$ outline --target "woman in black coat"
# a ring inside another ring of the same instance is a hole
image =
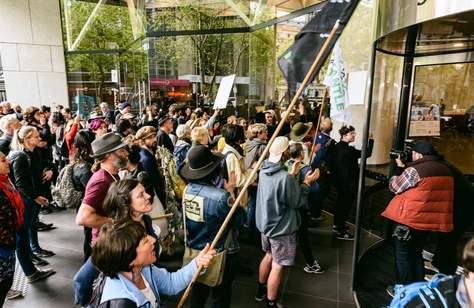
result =
[[[332,169],[334,173],[334,181],[337,192],[337,200],[334,211],[334,220],[333,231],[338,239],[349,240],[353,240],[353,236],[347,231],[346,222],[351,207],[357,195],[357,189],[359,170],[358,159],[361,158],[361,150],[357,150],[355,147],[348,145],[354,141],[356,135],[354,127],[350,126],[342,126],[339,132],[341,136],[341,140],[336,144],[331,152],[333,165]],[[367,157],[371,156],[374,142],[370,138],[367,150]]]

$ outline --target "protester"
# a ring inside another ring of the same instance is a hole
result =
[[[97,295],[93,306],[112,305],[119,307],[133,306],[138,307],[161,307],[160,294],[172,295],[177,294],[184,289],[191,280],[198,267],[202,265],[206,269],[216,251],[209,251],[209,245],[198,255],[194,261],[175,273],[170,273],[153,265],[157,259],[155,248],[156,239],[145,233],[145,229],[140,223],[130,220],[116,224],[107,224],[102,227],[99,237],[92,253],[92,262],[105,276]]]
[[[3,306],[6,296],[10,299],[21,296],[21,291],[13,290],[9,293],[10,287],[12,286],[15,269],[15,257],[16,239],[22,227],[23,219],[24,206],[19,193],[15,188],[8,177],[10,169],[8,160],[4,154],[0,151],[0,306]]]
[[[170,139],[170,135],[173,130],[173,123],[172,118],[166,116],[158,120],[159,128],[157,135],[156,134],[157,145],[165,148],[171,153],[175,152],[174,151],[174,145],[171,138]]]
[[[234,173],[230,174],[229,181],[224,183],[224,189],[215,187],[216,181],[223,171],[221,162],[224,158],[219,154],[213,154],[205,145],[195,145],[189,150],[187,159],[180,171],[180,175],[189,182],[185,190],[183,200],[183,209],[185,216],[187,236],[186,245],[193,249],[200,250],[205,248],[207,243],[212,242],[230,209],[229,205],[235,200],[234,190],[236,181]],[[220,252],[225,249],[227,255],[225,261],[222,282],[214,287],[210,287],[202,283],[196,283],[191,294],[191,308],[197,308],[204,307],[209,296],[212,307],[230,307],[232,292],[232,285],[236,272],[236,250],[230,248],[235,247],[233,243],[232,232],[239,229],[243,220],[244,212],[240,206],[231,220],[230,227],[227,229],[216,247],[216,251]]]
[[[289,157],[289,140],[285,137],[277,137],[271,146],[269,158],[264,162],[261,170],[257,196],[256,225],[262,235],[262,248],[265,253],[259,267],[258,285],[255,299],[260,302],[267,298],[267,307],[276,307],[278,292],[284,267],[294,265],[296,249],[296,234],[299,228],[300,220],[298,209],[303,206],[306,201],[310,186],[318,176],[317,172],[308,173],[300,186],[294,176],[298,170],[294,167],[290,175],[282,165]]]
[[[176,133],[178,140],[175,146],[173,154],[176,160],[176,169],[178,173],[181,166],[185,160],[188,152],[191,146],[191,130],[188,126],[184,124],[180,124],[177,128]]]
[[[107,191],[112,183],[119,180],[118,175],[119,170],[127,166],[128,157],[128,152],[125,150],[126,144],[121,142],[120,137],[113,133],[109,133],[96,140],[92,143],[93,158],[96,159],[92,168],[94,172],[87,185],[84,197],[81,205],[76,216],[76,223],[82,226],[92,228],[92,242],[94,242],[98,235],[100,227],[111,220],[106,216],[103,207],[103,202],[105,198]],[[74,277],[75,291],[75,302],[83,306],[89,303],[92,293],[92,284],[98,273],[92,264],[89,258],[84,264]]]
[[[53,269],[39,270],[35,267],[34,262],[38,265],[48,265],[47,261],[33,254],[32,247],[37,248],[37,252],[43,251],[39,246],[37,235],[36,223],[41,206],[47,206],[48,201],[45,197],[38,194],[34,187],[34,182],[31,164],[35,160],[33,152],[39,141],[39,134],[35,127],[31,126],[24,126],[20,130],[16,131],[12,140],[11,149],[8,158],[10,162],[10,177],[16,188],[19,192],[24,206],[23,225],[18,235],[17,248],[17,256],[23,271],[27,277],[29,282],[34,282],[48,277],[55,273]]]
[[[10,146],[13,135],[16,130],[20,129],[21,125],[20,121],[17,118],[15,114],[10,114],[3,116],[0,120],[0,129],[3,133],[2,137],[0,139],[0,150],[4,155],[8,155],[10,151]]]
[[[334,210],[334,217],[333,230],[337,239],[344,240],[353,240],[353,236],[348,230],[346,223],[348,216],[357,195],[357,187],[359,171],[358,159],[361,158],[361,151],[350,145],[349,144],[355,141],[356,134],[354,127],[343,125],[339,131],[341,139],[334,147],[333,156],[333,165],[332,169],[334,173],[334,181],[337,192],[337,199]],[[369,139],[366,157],[370,157],[372,152],[374,142],[373,139]]]

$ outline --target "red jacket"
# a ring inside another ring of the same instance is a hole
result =
[[[420,177],[420,181],[416,186],[405,191],[395,196],[381,215],[396,222],[418,230],[441,232],[451,232],[453,229],[453,210],[454,188],[454,182],[449,168],[440,162],[436,157],[428,156],[410,164],[409,166],[416,169]]]

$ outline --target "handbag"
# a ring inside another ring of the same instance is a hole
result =
[[[200,275],[196,281],[207,286],[212,287],[219,285],[222,281],[224,273],[225,267],[226,262],[227,250],[230,244],[232,237],[232,232],[229,231],[225,242],[223,250],[215,254],[210,263],[208,267],[204,273]],[[185,248],[183,258],[183,266],[184,266],[191,262],[195,258],[197,257],[201,250],[196,249],[192,248],[187,245],[186,213],[185,210],[184,199],[182,203],[183,213],[184,239]],[[185,187],[184,192],[185,192],[187,187]]]

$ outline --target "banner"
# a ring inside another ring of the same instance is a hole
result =
[[[348,90],[346,76],[339,43],[337,42],[334,47],[332,55],[323,83],[324,84],[329,87],[330,103],[330,115],[331,119],[346,123],[350,122],[349,113],[348,115],[347,108],[349,99],[348,94]]]
[[[290,98],[295,94],[297,87],[303,80],[316,57],[323,45],[329,33],[338,19],[340,24],[333,41],[323,55],[322,60],[311,78],[310,83],[319,72],[323,64],[328,57],[332,48],[337,40],[358,4],[359,0],[328,0],[317,5],[315,9],[315,17],[308,22],[296,36],[294,44],[287,49],[278,60],[278,65],[284,77],[287,81]]]

